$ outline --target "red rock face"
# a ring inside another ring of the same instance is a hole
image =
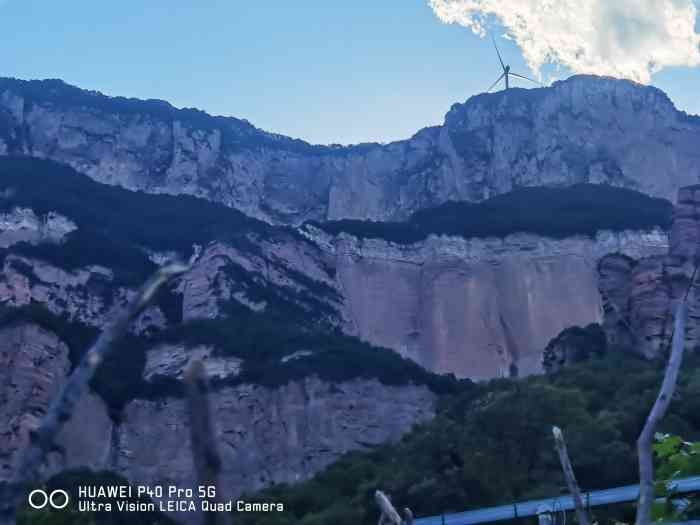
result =
[[[515,234],[502,239],[463,239],[448,237],[433,237],[413,245],[400,246],[376,239],[364,240],[345,235],[327,241],[335,258],[336,277],[343,295],[346,315],[351,321],[347,331],[377,345],[392,348],[430,370],[478,380],[542,372],[542,352],[550,341],[566,328],[601,322],[603,310],[599,293],[598,261],[608,253],[627,253],[627,260],[654,254],[662,255],[669,250],[666,235],[660,231],[655,233],[629,232],[600,234],[595,240],[581,236],[558,240],[527,234]],[[327,245],[324,239],[319,238],[319,245]]]
[[[670,236],[670,247],[668,255],[649,257],[635,260],[615,254],[604,257],[599,264],[599,286],[604,305],[604,326],[609,343],[626,347],[648,358],[658,357],[670,342],[673,321],[672,314],[675,304],[687,296],[689,317],[686,332],[687,350],[700,350],[700,293],[697,273],[695,281],[691,284],[700,252],[700,185],[680,189]]]

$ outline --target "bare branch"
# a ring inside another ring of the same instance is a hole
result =
[[[666,413],[675,390],[682,361],[685,343],[685,326],[687,311],[686,302],[680,302],[676,309],[671,353],[659,394],[651,410],[640,435],[637,441],[640,473],[640,492],[635,525],[648,525],[650,521],[651,508],[654,498],[654,472],[652,448],[652,441],[656,428]]]
[[[114,343],[125,335],[129,325],[151,302],[159,288],[174,277],[186,271],[189,267],[178,263],[173,263],[158,270],[141,288],[127,306],[117,313],[79,363],[60,392],[50,405],[38,428],[30,434],[30,443],[20,456],[13,469],[13,476],[4,486],[0,487],[0,525],[14,524],[15,512],[29,486],[37,480],[46,455],[52,448],[55,438],[65,422],[70,419],[77,403],[86,390],[97,369],[114,347]]]
[[[555,446],[559,456],[560,461],[569,491],[572,496],[579,525],[589,525],[590,521],[584,506],[581,494],[569,457],[565,441],[561,429],[555,426],[552,429],[555,442]]]
[[[375,500],[380,509],[381,514],[379,523],[382,524],[387,523],[391,525],[401,525],[401,519],[398,513],[389,499],[381,490],[375,490]]]
[[[222,502],[219,481],[219,476],[222,464],[216,442],[207,394],[207,380],[204,367],[201,361],[197,360],[191,363],[186,373],[185,378],[190,418],[190,430],[192,454],[197,476],[198,486],[213,487],[215,492],[213,496],[207,495],[210,502],[215,503]],[[211,525],[231,525],[231,516],[226,512],[207,512],[201,513],[200,520],[202,524]]]

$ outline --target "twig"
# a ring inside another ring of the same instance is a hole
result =
[[[16,508],[21,502],[26,490],[38,479],[40,469],[47,454],[53,446],[55,438],[65,422],[69,420],[79,399],[88,388],[89,383],[98,368],[105,358],[114,348],[114,343],[125,334],[130,323],[150,304],[160,287],[176,276],[186,271],[188,267],[182,264],[174,263],[159,269],[141,288],[127,306],[120,311],[106,327],[75,369],[58,395],[54,398],[38,428],[30,433],[30,443],[20,456],[13,469],[13,477],[0,488],[0,525],[14,524]]]
[[[584,507],[580,489],[578,485],[568,453],[565,441],[561,429],[555,426],[552,429],[556,448],[568,488],[572,496],[579,525],[589,525],[590,521],[587,513]]]
[[[196,360],[191,363],[185,375],[185,379],[190,417],[190,434],[193,459],[197,476],[198,486],[205,487],[207,500],[214,504],[222,502],[219,481],[219,476],[221,469],[221,460],[216,442],[207,394],[207,379],[202,361]],[[231,525],[231,517],[226,511],[201,513],[200,522],[207,525]],[[213,495],[208,491],[213,490]]]
[[[671,353],[659,394],[651,410],[637,441],[640,477],[640,492],[635,525],[649,525],[651,509],[654,498],[654,472],[652,448],[652,441],[657,425],[665,416],[675,390],[684,352],[685,340],[686,302],[680,302],[676,309]]]

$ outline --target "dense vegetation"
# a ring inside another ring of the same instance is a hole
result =
[[[543,352],[543,366],[546,372],[556,372],[560,367],[589,359],[593,355],[599,357],[603,356],[608,350],[608,346],[605,334],[601,326],[595,322],[584,327],[574,326],[565,329],[548,343]]]
[[[377,512],[371,495],[377,487],[390,493],[396,506],[410,506],[419,517],[560,494],[565,486],[551,436],[551,425],[563,428],[579,482],[584,490],[600,489],[637,482],[635,441],[658,390],[662,373],[662,365],[619,355],[608,355],[566,369],[554,376],[496,380],[478,385],[464,385],[458,394],[444,396],[437,417],[404,437],[398,444],[381,446],[369,452],[351,453],[309,481],[293,486],[281,485],[247,497],[251,500],[283,501],[288,512],[281,514],[237,515],[237,523],[255,525],[291,524],[306,525],[355,525],[376,523]],[[700,363],[697,357],[687,362],[680,381],[679,391],[661,429],[696,441],[700,436]],[[603,523],[612,517],[632,522],[631,505],[594,509],[594,516]],[[698,462],[687,473],[700,473]]]
[[[669,434],[657,433],[655,437],[654,452],[658,462],[656,474],[658,480],[671,480],[667,482],[657,482],[656,492],[658,496],[668,498],[663,502],[657,502],[652,509],[652,516],[655,520],[668,522],[673,521],[697,520],[700,516],[700,494],[685,495],[686,506],[679,507],[673,504],[672,498],[668,497],[673,495],[673,480],[697,474],[700,470],[700,441],[690,442],[686,441],[679,436]]]
[[[156,266],[147,259],[146,249],[189,256],[195,243],[203,245],[213,240],[227,241],[234,245],[254,249],[244,234],[274,236],[275,229],[228,207],[190,196],[153,195],[100,184],[66,166],[43,160],[27,158],[0,158],[0,190],[7,195],[0,203],[0,210],[8,210],[15,206],[29,207],[39,214],[55,211],[71,219],[79,225],[79,229],[69,234],[66,242],[58,246],[47,244],[32,246],[24,244],[13,247],[13,251],[41,258],[64,268],[74,268],[95,263],[114,269],[120,281],[130,284],[141,283]]]
[[[231,303],[228,307],[228,317],[176,324],[162,331],[139,336],[131,334],[122,339],[99,369],[91,384],[93,390],[105,400],[113,418],[118,419],[125,404],[135,398],[159,398],[165,396],[180,396],[184,394],[181,381],[157,377],[151,384],[142,380],[148,349],[162,343],[183,343],[188,346],[212,345],[218,354],[244,359],[241,373],[233,379],[213,384],[213,388],[244,383],[254,383],[272,387],[312,375],[331,381],[342,381],[357,378],[375,378],[387,385],[425,384],[438,393],[455,392],[461,383],[452,376],[437,376],[390,350],[375,347],[335,331],[304,326],[299,319],[286,317],[284,313],[272,310],[264,313],[257,313]],[[97,329],[52,313],[41,305],[33,304],[24,308],[0,308],[0,327],[23,322],[32,322],[58,335],[68,345],[71,364],[74,368],[99,333]],[[281,359],[296,352],[310,352],[293,359]]]
[[[425,384],[438,393],[452,392],[459,388],[460,383],[452,376],[436,376],[413,362],[388,349],[377,348],[334,330],[314,330],[302,329],[302,322],[292,322],[284,316],[269,312],[256,313],[239,306],[229,305],[229,316],[223,319],[197,320],[165,330],[152,338],[150,344],[183,342],[189,346],[202,345],[212,345],[219,354],[236,357],[244,360],[241,374],[225,384],[254,383],[272,387],[313,374],[323,379],[338,382],[355,378],[375,378],[385,384]],[[155,387],[146,389],[145,396],[180,393],[180,383],[164,381],[157,382]],[[284,357],[300,352],[298,357],[282,361]]]
[[[563,188],[523,187],[480,203],[450,202],[437,207],[416,212],[407,222],[399,223],[344,220],[312,224],[332,234],[344,232],[360,237],[377,238],[404,244],[420,241],[431,234],[470,237],[501,237],[518,232],[525,232],[558,238],[574,235],[594,235],[601,230],[647,230],[655,227],[670,228],[672,205],[667,200],[654,198],[632,190],[597,184],[580,184]]]

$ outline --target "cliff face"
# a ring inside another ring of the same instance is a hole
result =
[[[348,147],[315,146],[262,131],[239,119],[214,117],[192,110],[177,110],[163,102],[114,99],[68,86],[58,81],[30,82],[0,79],[0,155],[31,155],[63,162],[101,182],[149,192],[196,195],[234,207],[254,217],[277,223],[298,223],[308,220],[343,219],[402,220],[417,210],[453,200],[479,201],[523,185],[565,185],[581,182],[605,183],[637,189],[654,196],[673,198],[680,186],[696,183],[700,178],[700,119],[678,112],[662,91],[625,81],[578,75],[547,88],[479,95],[451,108],[443,125],[422,130],[410,139],[384,145],[370,144]]]
[[[374,345],[392,349],[433,371],[478,379],[542,372],[541,355],[547,343],[565,328],[602,321],[604,304],[599,293],[598,261],[602,258],[602,288],[616,288],[621,284],[605,285],[605,270],[612,261],[629,261],[652,256],[662,257],[669,250],[666,232],[600,232],[595,239],[584,236],[556,239],[518,233],[504,238],[467,239],[435,235],[415,244],[403,245],[377,239],[360,239],[343,233],[335,237],[309,225],[298,231],[304,236],[281,234],[272,239],[250,237],[251,249],[245,250],[222,241],[196,248],[192,269],[180,279],[174,291],[181,300],[175,316],[185,321],[226,317],[226,306],[236,302],[259,313],[267,310],[270,297],[259,294],[258,284],[273,288],[278,296],[291,297],[310,312],[322,311],[325,321]],[[98,266],[67,270],[30,256],[7,254],[0,277],[0,302],[14,308],[38,303],[57,314],[98,328],[134,291],[115,284],[112,270]],[[134,327],[137,334],[165,327],[168,321],[162,308],[156,305],[143,313]]]
[[[311,377],[273,389],[252,385],[224,388],[212,396],[212,412],[218,428],[220,449],[224,466],[221,485],[229,488],[230,497],[276,483],[292,483],[306,479],[332,462],[345,452],[362,449],[397,439],[415,424],[431,418],[434,413],[435,396],[425,387],[387,387],[374,380],[361,380],[332,384]],[[185,400],[167,399],[157,401],[137,400],[129,404],[124,411],[124,422],[116,429],[114,446],[118,449],[115,468],[130,478],[151,484],[158,484],[170,480],[184,486],[195,484],[194,469],[191,457]]]
[[[30,430],[34,429],[45,412],[48,404],[58,392],[69,369],[68,348],[53,334],[34,325],[20,324],[2,328],[0,339],[0,418],[0,479],[7,479],[10,474],[15,453],[28,442]]]
[[[600,258],[609,253],[638,257],[666,253],[668,242],[665,232],[602,232],[594,239],[582,236],[559,240],[526,234],[511,235],[503,239],[468,239],[430,236],[426,241],[412,245],[398,245],[379,240],[359,239],[343,234],[334,238],[308,226],[305,231],[334,261],[338,288],[343,296],[347,331],[378,345],[394,349],[434,371],[477,379],[542,372],[542,351],[550,340],[566,327],[602,321],[602,306],[598,288],[597,264]]]
[[[113,275],[110,269],[98,266],[67,270],[39,259],[9,254],[4,259],[0,273],[0,304],[7,307],[18,308],[39,304],[53,313],[93,327],[101,327],[117,307],[124,306],[135,292],[126,288],[115,286],[113,282]],[[146,331],[150,327],[159,328],[164,326],[166,321],[162,312],[157,308],[149,308],[136,320],[133,326],[134,331],[138,333]]]
[[[697,321],[700,317],[700,294],[696,271],[700,246],[700,187],[693,186],[680,189],[670,236],[670,248],[666,254],[640,258],[628,258],[610,254],[600,261],[600,290],[605,306],[605,328],[609,342],[630,348],[646,357],[659,357],[668,346],[672,332],[674,308],[678,301],[688,295],[688,320],[686,330],[686,341],[688,350],[697,350],[700,346],[700,334]],[[696,281],[690,281],[695,274]]]
[[[31,208],[15,208],[11,213],[0,213],[0,248],[7,248],[19,242],[25,242],[33,244],[60,242],[71,232],[76,230],[77,226],[70,220],[56,213],[51,213],[44,217],[37,216]]]
[[[415,424],[430,419],[434,413],[435,395],[424,386],[386,386],[375,380],[360,379],[332,384],[312,376],[275,388],[246,384],[216,389],[210,396],[223,465],[222,484],[230,498],[274,483],[299,481],[307,478],[345,453],[397,439]],[[87,467],[119,472],[133,482],[152,485],[172,483],[185,488],[195,483],[189,440],[188,417],[184,400],[170,397],[156,400],[136,399],[125,406],[119,423],[109,419],[104,402],[93,393],[82,399],[73,417],[65,426],[47,463],[46,475],[67,468]],[[3,379],[0,389],[0,408],[3,426],[0,430],[0,479],[6,478],[18,450],[28,443],[28,433],[45,413],[49,402],[64,383],[69,369],[68,348],[55,335],[31,323],[0,329],[0,361]],[[161,376],[177,377],[182,367],[157,367],[157,363],[173,365],[178,349],[160,349],[149,351],[149,360]],[[216,359],[206,360],[211,371],[216,372]],[[193,356],[202,358],[202,352],[193,351],[184,361]],[[153,370],[146,370],[144,378],[151,379]]]

